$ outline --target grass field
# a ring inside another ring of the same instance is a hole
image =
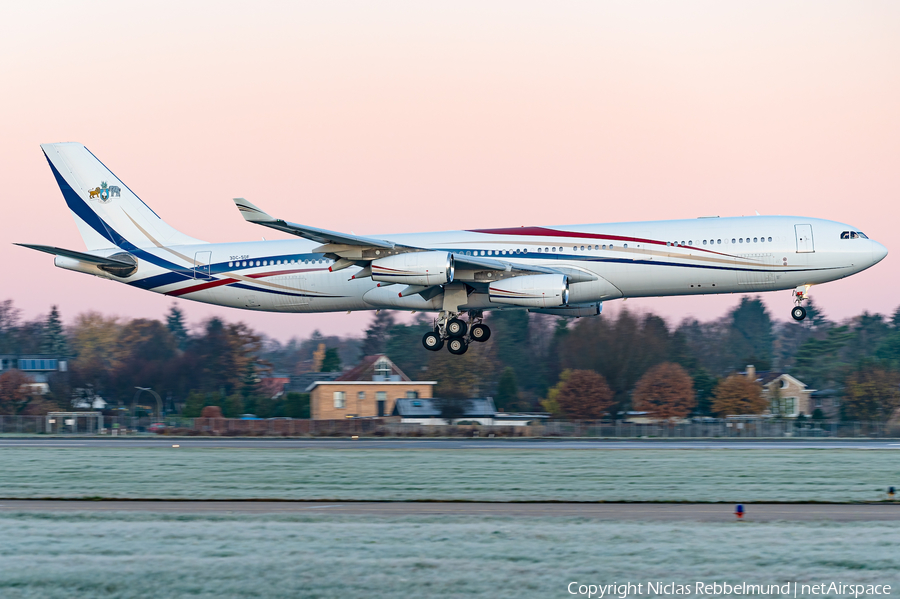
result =
[[[387,518],[240,516],[204,516],[109,513],[101,514],[0,514],[0,594],[4,599],[121,598],[197,598],[470,597],[573,597],[566,592],[568,582],[594,583],[668,581],[694,585],[696,581],[762,584],[842,581],[850,584],[900,584],[900,525],[881,523],[737,523],[723,524],[608,522],[583,520],[468,518]]]
[[[393,450],[117,448],[0,448],[0,498],[73,498],[84,497],[145,498],[391,500],[568,501],[862,501],[882,499],[887,486],[900,486],[900,463],[895,452],[850,449],[720,450],[543,450],[537,449]]]

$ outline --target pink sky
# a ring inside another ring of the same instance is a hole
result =
[[[88,308],[128,316],[160,317],[174,299],[54,268],[51,257],[10,245],[24,241],[80,249],[84,247],[38,145],[49,141],[83,142],[163,218],[184,232],[209,241],[273,238],[276,234],[245,223],[229,199],[241,195],[283,218],[331,229],[368,233],[685,218],[707,215],[798,214],[852,223],[892,251],[885,261],[863,274],[812,289],[815,299],[833,319],[869,310],[890,314],[900,303],[900,248],[894,246],[900,209],[900,4],[894,2],[523,2],[467,3],[379,2],[164,2],[89,2],[2,3],[0,33],[0,177],[3,189],[0,261],[8,271],[0,299],[11,298],[32,318],[58,303],[67,321]],[[213,314],[240,319],[278,339],[321,331],[357,334],[371,314],[295,315],[252,313],[177,300],[194,322]],[[737,296],[629,300],[626,305],[656,311],[676,322],[686,316],[717,318],[737,303]],[[791,304],[788,291],[763,296],[776,317],[786,320]]]

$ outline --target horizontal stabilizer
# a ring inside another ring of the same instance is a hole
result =
[[[110,257],[97,256],[93,254],[49,246],[29,244],[14,243],[16,245],[58,256],[70,258],[91,264],[111,266],[133,267],[135,263],[133,259],[129,260],[123,257],[114,256]]]

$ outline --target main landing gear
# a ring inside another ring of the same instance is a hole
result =
[[[446,343],[450,353],[460,355],[465,354],[471,342],[485,342],[491,337],[490,327],[482,323],[483,315],[482,311],[468,311],[468,323],[459,318],[460,313],[441,312],[435,322],[433,331],[425,334],[423,338],[423,346],[430,351],[440,351]]]
[[[796,321],[802,321],[806,318],[807,312],[805,308],[801,305],[804,300],[808,299],[808,294],[809,286],[801,286],[794,289],[792,294],[794,299],[795,307],[792,309],[791,314],[792,318]]]

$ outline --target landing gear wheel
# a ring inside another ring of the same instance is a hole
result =
[[[792,309],[791,314],[792,318],[798,322],[804,320],[806,316],[807,312],[805,308],[801,306],[797,306]]]
[[[430,332],[425,334],[422,340],[423,346],[427,349],[431,351],[438,351],[443,348],[444,343],[442,339],[434,332]]]
[[[472,340],[479,342],[486,342],[490,338],[491,334],[490,328],[486,325],[482,324],[476,324],[471,327],[471,336]]]
[[[468,348],[468,345],[464,339],[460,338],[451,338],[448,343],[448,348],[449,352],[455,355],[460,355],[465,354]]]
[[[467,331],[467,326],[465,322],[457,318],[453,318],[448,321],[446,327],[447,333],[451,338],[460,337],[464,337]]]

